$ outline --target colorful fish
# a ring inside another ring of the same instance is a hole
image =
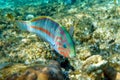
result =
[[[55,51],[65,57],[70,58],[74,57],[76,55],[75,50],[75,46],[71,36],[67,31],[65,28],[55,21],[49,17],[45,16],[43,16],[35,18],[30,21],[17,21],[17,24],[21,30],[24,30],[35,33],[41,38],[48,42],[55,50]]]

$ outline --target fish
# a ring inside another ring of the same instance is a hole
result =
[[[8,67],[12,65],[13,64],[8,62],[6,63],[0,63],[0,70],[4,68]]]
[[[52,17],[46,16],[40,16],[38,17],[37,17],[31,20],[27,21],[16,21],[18,27],[22,30],[31,32],[36,34],[42,39],[49,43],[52,48],[59,54],[66,58],[72,58],[76,56],[75,47],[74,41],[73,41],[72,37],[66,29],[66,28],[51,18]]]

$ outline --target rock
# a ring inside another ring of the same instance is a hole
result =
[[[104,75],[106,79],[107,77],[107,80],[120,80],[120,72],[117,72],[113,67],[109,66],[104,69]]]
[[[52,61],[48,64],[50,65],[42,69],[41,73],[39,75],[38,80],[64,80],[64,78],[60,67],[59,63],[56,62],[56,61]]]
[[[26,17],[26,20],[29,20],[34,18],[34,15],[30,14],[29,13]]]
[[[115,70],[120,72],[120,54],[114,54],[110,56],[109,59],[109,64],[112,68],[113,66]]]
[[[88,47],[84,47],[84,48],[78,50],[80,51],[78,56],[81,60],[85,60],[92,55],[91,54],[89,47],[88,49]]]
[[[99,79],[102,78],[103,69],[106,67],[108,62],[107,61],[102,59],[102,56],[98,55],[94,55],[86,59],[82,66],[82,71],[86,73],[85,74],[91,77],[91,79],[95,79],[95,80],[99,78]]]
[[[39,65],[27,68],[24,72],[20,74],[19,72],[11,75],[6,78],[6,80],[37,80],[35,79],[40,80],[64,80],[64,74],[63,74],[60,66],[58,62],[54,61],[50,61],[49,65],[45,66],[41,66]],[[21,75],[18,75],[19,74]]]

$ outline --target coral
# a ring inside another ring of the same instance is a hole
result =
[[[102,59],[102,56],[98,55],[94,55],[90,57],[85,60],[82,66],[82,71],[85,72],[90,76],[92,77],[90,78],[96,79],[100,78],[98,79],[102,78],[103,69],[106,68],[108,61]],[[101,76],[100,77],[100,75],[101,75]]]
[[[79,54],[78,52],[79,55],[78,56],[81,60],[85,60],[92,55],[89,48],[87,47],[83,47],[85,48],[79,49]],[[76,48],[77,50],[77,47]]]
[[[109,59],[109,64],[113,67],[115,67],[113,68],[117,71],[120,71],[120,55],[118,54],[114,54],[110,56]]]
[[[70,70],[69,72],[65,72],[70,75],[68,77],[72,80],[95,80],[106,79],[111,80],[120,79],[120,24],[120,6],[116,5],[114,5],[114,3],[109,0],[104,1],[102,0],[98,1],[90,0],[92,1],[84,0],[86,1],[75,0],[79,3],[76,3],[72,5],[64,5],[64,3],[57,3],[55,2],[51,4],[45,4],[49,2],[47,2],[46,1],[44,5],[37,3],[39,4],[33,5],[29,4],[21,6],[18,6],[15,8],[8,6],[11,8],[4,8],[0,9],[0,47],[0,68],[1,66],[0,73],[0,80],[5,80],[5,78],[10,79],[17,79],[21,80],[26,78],[30,80],[32,79],[36,79],[36,77],[43,78],[41,75],[45,76],[49,76],[45,74],[50,72],[48,71],[54,70],[58,73],[54,75],[58,75],[61,71],[60,66],[59,71],[57,67],[52,65],[56,62],[49,63],[49,60],[54,59],[58,60],[58,56],[53,56],[52,58],[52,54],[56,54],[55,53],[53,49],[51,49],[50,45],[36,35],[31,33],[22,31],[18,29],[14,21],[17,20],[28,20],[34,17],[41,16],[49,16],[66,28],[69,32],[70,27],[73,26],[74,28],[74,32],[72,36],[71,36],[73,39],[75,43],[76,54],[77,56],[75,58],[69,59],[70,64],[74,67],[75,71]],[[64,66],[67,70],[71,66],[67,64],[67,60],[66,63],[61,63],[63,68]],[[42,70],[46,73],[44,74],[40,74]],[[13,65],[9,64],[5,64],[8,63],[6,62],[14,64]],[[58,61],[65,61],[62,59]],[[22,1],[20,5],[24,3]],[[63,72],[66,69],[62,69]],[[50,64],[49,66],[46,64]],[[39,2],[42,3],[43,1]],[[65,0],[60,0],[63,1]],[[55,67],[54,69],[52,68]]]

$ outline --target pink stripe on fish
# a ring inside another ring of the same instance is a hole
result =
[[[69,57],[69,51],[65,51],[61,48],[59,48],[60,54],[66,57]],[[62,49],[62,50],[61,51],[61,49]]]
[[[60,34],[64,35],[64,31],[62,29],[60,33]]]
[[[62,38],[57,36],[56,39],[57,40],[62,40]]]
[[[35,26],[30,26],[30,27],[35,29],[40,30],[53,38],[54,36],[47,30],[43,28]]]
[[[64,40],[62,40],[63,43],[67,41],[65,38]]]
[[[57,45],[62,45],[62,43],[60,42],[56,42]]]
[[[62,38],[58,36],[56,36],[55,41],[55,42],[62,41]]]

